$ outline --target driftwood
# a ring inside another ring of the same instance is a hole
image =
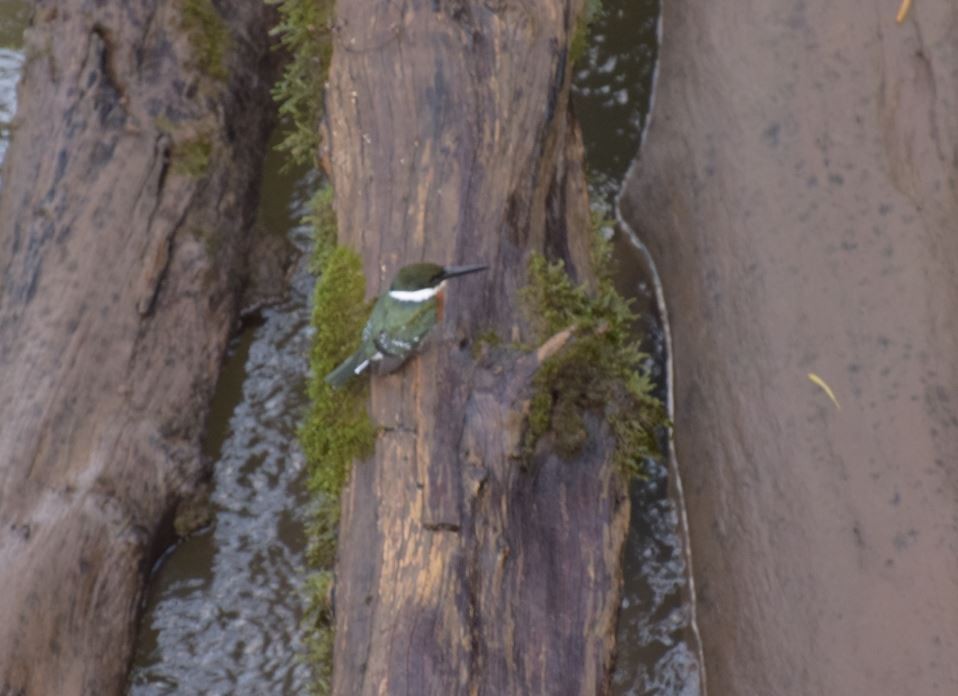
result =
[[[958,449],[958,255],[956,169],[958,134],[958,10],[951,0],[916,1],[902,24],[895,24],[896,2],[819,1],[733,9],[710,0],[664,3],[664,42],[654,111],[643,152],[622,200],[622,213],[649,243],[661,271],[671,322],[674,352],[676,447],[685,482],[702,633],[710,690],[714,694],[958,694],[958,509],[955,466]],[[831,388],[840,408],[809,373]]]
[[[36,2],[12,143],[4,165],[0,209],[0,694],[110,694],[123,688],[143,581],[164,538],[170,538],[174,508],[193,491],[203,475],[198,445],[208,403],[235,311],[239,273],[255,206],[259,172],[271,113],[266,29],[270,20],[262,3],[225,3],[222,21],[209,2],[57,0]]]
[[[385,429],[370,460],[357,462],[343,501],[337,573],[334,690],[337,694],[604,693],[608,688],[620,584],[620,556],[628,518],[628,499],[610,460],[612,440],[604,423],[589,421],[590,441],[579,457],[567,461],[554,454],[547,436],[525,465],[519,456],[522,421],[537,358],[495,349],[477,363],[473,344],[480,332],[494,331],[506,341],[529,337],[517,301],[530,251],[545,251],[562,258],[580,279],[588,279],[589,220],[580,137],[569,111],[569,41],[582,3],[577,0],[477,3],[418,0],[406,3],[359,0],[338,3],[328,101],[328,135],[341,242],[363,252],[370,296],[382,291],[399,265],[423,258],[445,263],[487,262],[491,270],[450,284],[445,319],[429,349],[395,375],[373,379],[371,414]]]

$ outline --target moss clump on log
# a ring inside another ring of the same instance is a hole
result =
[[[308,628],[305,637],[306,658],[314,674],[314,680],[311,686],[311,692],[317,694],[327,694],[331,692],[333,664],[334,634],[334,619],[332,595],[334,582],[333,570],[325,569],[312,573],[307,579],[305,587],[308,603],[303,624]]]
[[[311,407],[301,434],[302,443],[310,467],[310,484],[313,492],[336,499],[347,481],[351,462],[370,450],[376,431],[366,411],[367,381],[355,380],[344,388],[332,389],[323,378],[357,348],[369,307],[364,299],[365,281],[360,257],[351,250],[338,246],[329,251],[316,250],[325,256],[320,277],[315,288],[312,321],[316,331],[310,355],[311,377],[309,387]],[[321,554],[321,560],[329,558],[330,554]]]
[[[336,223],[332,207],[332,191],[327,185],[314,197],[309,220],[313,226],[316,243],[311,268],[320,275],[314,291],[312,323],[316,331],[310,354],[311,375],[308,389],[311,406],[300,433],[308,468],[308,484],[315,505],[307,530],[309,544],[307,560],[314,573],[307,582],[306,644],[308,661],[314,671],[316,693],[327,693],[331,684],[333,636],[331,594],[340,508],[340,495],[349,478],[352,462],[370,452],[374,444],[377,430],[367,413],[368,381],[358,379],[336,391],[324,381],[324,376],[356,349],[370,308],[365,300],[365,281],[360,256],[345,247],[334,246]]]
[[[562,456],[571,457],[582,447],[588,435],[581,414],[589,409],[603,412],[616,438],[615,461],[623,475],[630,477],[643,475],[643,460],[658,455],[657,431],[668,423],[663,406],[652,394],[653,386],[647,367],[648,355],[641,351],[634,329],[637,317],[631,308],[631,301],[621,296],[612,285],[610,245],[597,234],[593,263],[598,277],[594,291],[572,282],[561,261],[550,262],[540,254],[532,255],[529,265],[529,282],[522,292],[522,300],[532,321],[540,342],[569,327],[574,328],[574,340],[544,362],[533,379],[533,391],[523,439],[523,449],[526,456],[531,456],[540,438],[550,432],[554,434],[556,451]]]
[[[184,141],[174,143],[172,154],[172,168],[175,173],[195,178],[203,177],[208,171],[213,150],[213,143],[210,134],[203,133]]]
[[[333,190],[331,186],[327,185],[319,188],[315,193],[309,204],[308,212],[302,221],[309,225],[313,232],[315,245],[312,257],[310,261],[310,270],[317,276],[321,275],[330,255],[336,248],[336,218],[333,206]]]
[[[305,165],[313,165],[320,144],[319,127],[323,105],[321,97],[327,77],[332,50],[330,30],[334,9],[333,0],[265,0],[269,4],[277,6],[281,21],[272,29],[271,34],[279,37],[279,43],[290,55],[279,82],[273,87],[273,96],[279,105],[279,113],[290,121],[290,129],[278,147],[289,154],[293,161]]]
[[[173,143],[171,155],[171,166],[173,173],[196,178],[202,177],[208,172],[214,149],[214,135],[215,129],[206,118],[200,123],[177,124],[165,114],[154,118],[154,126],[169,137]]]
[[[190,40],[197,66],[202,72],[219,81],[225,81],[228,76],[227,56],[231,45],[231,36],[228,27],[213,4],[212,0],[182,0],[181,6],[182,26]]]

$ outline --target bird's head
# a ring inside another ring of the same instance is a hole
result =
[[[407,265],[401,268],[397,273],[390,287],[390,293],[400,292],[405,293],[429,290],[437,290],[446,279],[484,270],[488,267],[484,265],[450,266],[444,267],[434,263],[424,262]]]

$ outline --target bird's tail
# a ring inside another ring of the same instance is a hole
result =
[[[366,370],[369,364],[369,360],[363,356],[361,349],[349,357],[345,360],[325,377],[325,382],[335,388],[339,388],[345,385],[350,379]]]

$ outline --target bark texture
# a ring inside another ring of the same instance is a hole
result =
[[[238,276],[254,207],[270,111],[265,8],[259,3],[222,3],[222,19],[211,2],[38,1],[26,41],[27,54],[12,142],[4,164],[0,215],[0,588],[0,694],[110,694],[123,688],[142,585],[161,529],[169,533],[173,509],[204,476],[198,446],[209,399],[235,311]]]
[[[958,233],[958,6],[948,0],[915,1],[904,24],[895,24],[896,4],[867,0],[755,3],[737,6],[696,0],[665,4],[661,68],[652,120],[639,164],[627,182],[621,210],[652,248],[665,287],[674,347],[676,446],[685,481],[709,689],[714,694],[952,694],[958,692],[958,467]],[[807,374],[823,377],[841,404],[840,411]]]
[[[549,251],[582,277],[587,273],[590,230],[580,137],[568,111],[569,78],[568,45],[581,4],[578,0],[478,3],[419,0],[406,3],[362,0],[339,3],[328,99],[331,155],[341,242],[363,251],[371,296],[382,291],[400,265],[420,259],[451,263],[487,262],[491,270],[450,283],[445,317],[429,349],[397,374],[372,380],[372,415],[385,429],[370,460],[357,463],[344,498],[337,571],[334,693],[340,694],[603,693],[608,687],[620,582],[620,557],[628,516],[627,497],[610,459],[611,439],[604,424],[590,421],[590,443],[575,461],[560,460],[544,438],[528,467],[520,464],[519,445],[530,380],[541,356],[493,350],[476,364],[473,341],[480,332],[494,330],[507,341],[527,337],[517,298],[530,251]]]

